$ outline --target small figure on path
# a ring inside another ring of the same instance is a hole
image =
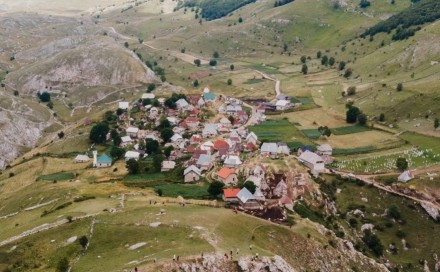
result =
[[[239,248],[236,248],[236,253],[238,256],[239,252]]]
[[[173,261],[176,261],[176,255],[173,255]]]
[[[250,246],[249,244],[249,249],[252,250],[252,246],[253,248],[252,243]]]

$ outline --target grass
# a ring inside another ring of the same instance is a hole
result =
[[[291,123],[287,120],[283,119],[274,120],[270,119],[255,126],[250,127],[249,129],[254,132],[258,136],[260,141],[275,142],[287,142],[298,141],[303,142],[307,144],[311,142]]]
[[[74,178],[75,176],[75,174],[70,172],[59,172],[61,173],[56,173],[47,175],[43,175],[38,177],[38,180],[49,180],[53,181],[53,180],[57,181],[70,180]]]
[[[181,196],[186,199],[206,199],[210,197],[207,191],[208,187],[208,183],[196,184],[173,184],[167,183],[169,184],[163,184],[152,186],[156,191],[161,189],[163,193],[163,196],[168,197],[176,197]]]
[[[365,126],[356,125],[354,126],[347,126],[343,127],[331,128],[332,134],[335,135],[344,135],[357,133],[362,132],[368,131],[372,130],[369,127]],[[301,131],[308,137],[312,139],[318,139],[321,135],[321,134],[318,129],[307,129]]]
[[[376,148],[372,146],[365,146],[367,147],[362,147],[347,149],[333,149],[333,155],[346,155],[364,153],[371,152],[375,150],[376,150]]]
[[[242,84],[255,84],[260,83],[265,81],[265,79],[257,78],[253,79],[249,79],[247,80]]]

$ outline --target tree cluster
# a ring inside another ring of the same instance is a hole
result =
[[[277,7],[285,5],[294,1],[295,0],[278,0],[280,1],[275,1],[274,7]]]
[[[183,6],[188,7],[193,7],[197,6],[201,8],[202,12],[201,13],[203,19],[210,20],[214,20],[223,17],[236,10],[248,4],[256,2],[256,0],[221,0],[223,1],[215,0],[187,0],[189,1],[184,1]]]
[[[411,0],[414,4],[397,14],[384,21],[380,22],[366,31],[360,36],[364,38],[369,35],[373,36],[378,33],[382,32],[387,33],[391,33],[394,29],[396,31],[392,38],[394,40],[398,40],[405,39],[413,35],[417,31],[421,29],[418,26],[435,21],[440,18],[440,1],[436,0],[425,0],[421,1]]]
[[[346,122],[349,123],[354,123],[358,122],[360,126],[361,125],[365,125],[367,121],[367,119],[366,115],[362,113],[362,112],[358,107],[351,105],[347,105],[348,109],[346,113]]]

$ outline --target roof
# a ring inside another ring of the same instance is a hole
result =
[[[233,198],[237,197],[237,195],[240,191],[240,189],[234,188],[232,189],[224,189],[223,192],[225,198]]]
[[[225,159],[224,164],[237,165],[243,164],[242,163],[242,162],[238,156],[229,156]]]
[[[130,127],[126,129],[126,132],[129,133],[136,133],[140,130],[136,127]]]
[[[279,100],[276,102],[276,106],[287,106],[290,102],[287,100]]]
[[[188,167],[184,170],[184,175],[186,175],[191,172],[193,172],[200,176],[201,174],[201,170],[194,165],[192,165]]]
[[[176,162],[172,161],[163,161],[162,164],[162,168],[171,169],[175,168]]]
[[[240,190],[241,191],[237,194],[237,198],[243,203],[244,203],[248,202],[250,200],[255,200],[255,196],[246,188],[245,187]]]
[[[178,100],[177,99],[176,104],[180,107],[185,107],[189,106],[189,103],[184,99],[182,98]]]
[[[214,93],[208,92],[209,93],[204,93],[203,96],[204,99],[209,100],[215,100],[216,96]]]
[[[188,123],[189,122],[196,123],[194,122],[199,122],[199,119],[196,117],[188,117],[184,120]]]
[[[274,153],[278,153],[278,145],[275,143],[263,143],[261,147],[261,152],[267,152]]]
[[[129,102],[119,102],[118,107],[122,109],[128,109],[129,107]]]
[[[202,138],[200,135],[196,134],[195,134],[191,136],[190,141],[195,142],[200,142]]]
[[[414,178],[414,175],[412,171],[408,170],[405,171],[399,175],[398,179],[399,180],[397,181],[406,182]]]
[[[90,158],[86,155],[82,155],[80,154],[76,156],[75,159],[75,160],[80,161],[88,161]]]
[[[207,154],[201,154],[198,159],[197,162],[198,165],[209,165],[211,162],[211,155]]]
[[[100,155],[97,159],[97,163],[112,163],[112,158],[105,154]]]
[[[142,99],[154,99],[155,97],[156,96],[152,93],[145,93],[142,95]]]
[[[229,145],[226,141],[222,140],[218,139],[220,140],[216,140],[214,144],[214,149],[216,149],[219,150],[217,149],[228,148],[229,150]]]
[[[125,143],[126,142],[132,142],[132,140],[130,136],[123,136],[122,138],[121,136],[121,141]]]
[[[215,124],[205,124],[205,126],[203,130],[204,133],[208,133],[217,134],[217,125]]]
[[[171,142],[172,140],[173,142],[179,140],[184,138],[182,136],[178,134],[174,134],[171,138]]]
[[[242,110],[242,107],[238,105],[229,105],[226,107],[226,111],[238,112]]]
[[[133,151],[127,151],[125,154],[125,158],[137,158],[135,159],[139,158],[140,154],[139,152]]]
[[[225,179],[227,178],[232,174],[236,174],[236,173],[235,169],[224,167],[223,168],[222,167],[218,173],[218,176],[221,178]]]
[[[312,163],[314,164],[317,163],[323,163],[323,159],[320,156],[315,153],[311,152],[307,150],[308,151],[303,152],[299,157],[299,160]]]
[[[265,198],[260,188],[257,187],[254,194],[254,197],[259,198]]]
[[[287,204],[292,204],[292,202],[293,204],[292,199],[285,195],[286,196],[281,197],[279,201],[280,204],[289,205]]]
[[[223,124],[231,124],[231,122],[228,118],[224,117],[220,119],[219,122]]]
[[[248,142],[250,138],[253,138],[257,140],[258,138],[258,137],[254,132],[250,132],[247,136],[246,139]]]
[[[328,144],[323,144],[317,147],[318,152],[319,151],[324,152],[332,151],[333,150],[331,146]]]

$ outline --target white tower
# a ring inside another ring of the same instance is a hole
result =
[[[97,156],[98,152],[97,152],[96,148],[93,148],[93,167],[97,167]]]

